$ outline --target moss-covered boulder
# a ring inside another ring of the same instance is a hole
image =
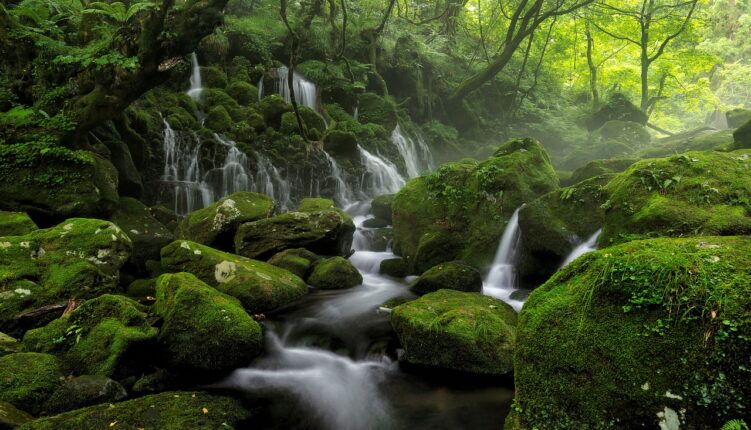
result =
[[[561,265],[573,249],[579,244],[585,241],[603,226],[605,217],[603,205],[609,197],[605,187],[614,174],[598,176],[540,197],[522,208],[519,213],[519,224],[521,231],[521,257],[518,268],[520,276],[529,284],[538,285],[548,279]]]
[[[283,251],[275,255],[268,260],[268,263],[277,267],[287,270],[302,279],[306,279],[313,264],[322,258],[304,248],[297,248]]]
[[[155,205],[148,208],[150,213],[155,219],[161,223],[170,230],[174,232],[178,224],[179,219],[177,215],[173,210],[162,205]]]
[[[34,419],[31,415],[17,408],[13,405],[6,402],[0,401],[0,429],[5,430],[12,430]]]
[[[24,411],[34,414],[42,413],[44,404],[60,385],[63,374],[59,362],[55,356],[47,354],[31,353],[17,353],[0,357],[0,402],[7,402]]]
[[[359,96],[358,103],[358,110],[359,114],[358,119],[362,124],[371,123],[380,125],[390,131],[396,127],[398,120],[398,115],[394,103],[389,100],[383,98],[374,93],[365,93]]]
[[[402,359],[409,363],[483,374],[505,374],[512,371],[512,357],[516,336],[516,312],[505,302],[477,293],[469,293],[450,290],[440,290],[425,295],[418,299],[398,306],[391,312],[391,323],[405,351]]]
[[[728,111],[726,114],[728,126],[732,129],[738,128],[747,122],[751,121],[751,109],[746,109],[738,108]]]
[[[22,212],[14,212],[0,211],[0,236],[16,236],[28,234],[38,229],[36,225],[26,213]]]
[[[122,197],[110,220],[119,226],[130,238],[133,246],[129,262],[136,270],[143,272],[147,260],[159,260],[161,248],[172,242],[174,238],[173,234],[151,214],[149,208],[139,201],[128,197]]]
[[[633,239],[658,236],[709,235],[738,235],[751,233],[751,222],[749,202],[751,202],[751,158],[748,150],[729,153],[707,152],[692,152],[666,158],[642,160],[611,180],[605,188],[609,197],[605,204],[605,221],[600,243],[611,244]]]
[[[282,97],[276,94],[275,94],[262,98],[256,105],[256,109],[262,116],[266,124],[276,129],[280,129],[281,121],[283,114],[288,112],[292,112],[292,106],[286,103]]]
[[[303,198],[299,204],[297,210],[300,212],[313,212],[325,210],[331,210],[336,209],[335,201],[325,198]]]
[[[235,249],[238,254],[250,258],[267,259],[286,249],[297,248],[305,248],[319,255],[334,255],[347,256],[350,252],[355,226],[351,219],[340,211],[333,210],[306,212],[288,212],[271,218],[243,224],[239,228],[235,237]]]
[[[591,130],[597,130],[609,121],[627,121],[645,125],[648,119],[645,113],[635,105],[624,95],[620,93],[615,93],[608,98],[610,99],[587,120],[587,127]]]
[[[312,271],[306,281],[312,286],[319,289],[347,289],[361,284],[363,280],[362,276],[349,260],[338,256],[316,262],[313,267]]]
[[[574,171],[568,181],[569,184],[573,185],[594,177],[614,173],[619,173],[625,170],[639,160],[628,158],[613,158],[615,159],[594,160],[579,168]]]
[[[45,306],[66,301],[71,298],[83,299],[116,290],[119,278],[119,270],[128,259],[131,251],[131,241],[121,229],[111,222],[93,219],[70,219],[54,227],[35,231],[23,236],[0,237],[0,329],[10,334],[19,335],[26,328],[25,323],[16,318],[19,314]],[[46,324],[49,320],[34,320],[33,325]]]
[[[750,120],[740,127],[733,133],[734,141],[733,148],[751,148],[751,120]]]
[[[154,311],[163,317],[164,321],[159,334],[159,341],[165,350],[165,357],[171,368],[183,371],[223,372],[248,365],[250,361],[261,353],[263,346],[263,338],[260,326],[247,314],[238,300],[216,290],[189,273],[163,274],[157,281],[157,293]]]
[[[382,274],[398,278],[403,278],[411,274],[408,262],[402,258],[393,258],[381,261],[379,268],[379,273]]]
[[[384,220],[389,226],[392,222],[392,208],[396,194],[390,194],[388,195],[384,195],[378,196],[374,198],[371,204],[371,211],[376,219]]]
[[[52,395],[46,403],[44,409],[48,414],[57,413],[78,409],[102,403],[112,403],[123,400],[127,397],[127,393],[121,384],[105,376],[99,375],[83,375],[66,381]]]
[[[97,405],[51,417],[38,419],[22,426],[19,430],[98,429],[123,428],[138,428],[168,430],[236,428],[251,415],[239,401],[229,397],[214,395],[203,392],[166,392],[118,403]]]
[[[220,104],[212,107],[208,112],[204,122],[204,126],[216,132],[228,132],[232,130],[233,122],[232,118],[226,108]]]
[[[512,140],[502,145],[491,158],[483,162],[463,161],[441,165],[436,172],[410,180],[394,199],[393,208],[394,248],[397,253],[410,259],[416,271],[420,273],[439,263],[460,259],[477,266],[488,264],[492,259],[508,219],[519,205],[558,188],[558,179],[541,144],[535,140],[527,138]]]
[[[18,352],[20,352],[22,348],[22,344],[16,339],[12,337],[0,332],[0,356],[2,356]]]
[[[516,427],[526,429],[619,428],[720,428],[726,420],[746,416],[751,390],[748,362],[751,351],[751,276],[746,268],[751,264],[751,239],[735,237],[705,237],[684,239],[665,238],[630,242],[586,255],[568,266],[530,295],[519,316],[515,357]],[[676,420],[675,427],[664,426],[671,417]]]
[[[644,125],[631,121],[611,120],[602,125],[594,134],[595,144],[600,143],[605,143],[609,141],[621,142],[634,147],[638,147],[650,142],[651,136]]]
[[[234,236],[240,224],[267,218],[272,215],[275,209],[275,203],[272,198],[265,195],[251,192],[237,192],[202,209],[192,212],[181,221],[176,232],[178,238],[196,242],[216,248],[228,251],[232,250]]]
[[[194,242],[179,240],[162,249],[162,264],[165,269],[174,272],[189,272],[211,286],[224,293],[239,299],[248,312],[257,313],[271,311],[305,295],[308,291],[304,281],[288,271],[267,263],[253,260],[217,250]]]
[[[730,150],[733,144],[732,130],[725,130],[717,131],[713,129],[705,127],[672,136],[653,143],[632,154],[631,157],[641,159],[663,157],[693,151],[708,151],[713,150],[722,151],[726,151]]]
[[[237,103],[243,106],[248,106],[258,100],[258,89],[253,85],[244,81],[237,80],[233,81],[227,86],[226,91]]]
[[[28,331],[22,339],[26,350],[38,352],[58,354],[67,370],[79,375],[83,374],[102,375],[119,378],[136,374],[152,359],[151,352],[157,332],[147,321],[146,309],[136,302],[123,296],[113,295],[103,295],[95,299],[86,301],[72,312],[52,322],[44,327]]]
[[[356,159],[356,155],[358,154],[358,147],[357,138],[354,133],[340,130],[330,130],[324,137],[324,148],[327,152],[336,156],[340,156],[349,159]]]
[[[422,295],[440,290],[445,289],[467,292],[481,292],[483,284],[482,276],[479,270],[472,266],[460,261],[451,261],[453,262],[442,263],[431,268],[426,271],[415,281],[411,284],[410,289],[414,294]]]

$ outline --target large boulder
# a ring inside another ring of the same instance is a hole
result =
[[[153,216],[148,207],[136,199],[126,197],[122,197],[110,220],[119,226],[128,235],[134,247],[129,261],[135,271],[141,272],[145,270],[146,261],[160,259],[160,249],[174,240],[173,234],[160,222]]]
[[[233,246],[233,239],[237,229],[241,224],[267,218],[273,214],[275,207],[274,201],[269,197],[261,194],[250,192],[238,192],[202,209],[192,212],[181,221],[176,232],[178,238],[185,239],[227,251],[231,251]]]
[[[586,255],[565,268],[530,295],[519,315],[514,367],[517,406],[510,421],[513,428],[689,428],[693,429],[718,428],[729,419],[747,416],[751,387],[748,364],[751,353],[751,274],[747,269],[751,264],[751,239],[743,237],[704,237],[683,239],[665,238],[630,242]]]
[[[729,128],[733,129],[737,128],[741,126],[747,122],[751,121],[751,110],[747,109],[737,108],[739,109],[733,109],[727,112],[726,115]]]
[[[733,136],[731,130],[723,130],[719,131],[709,128],[699,128],[690,131],[666,138],[647,146],[636,152],[632,156],[639,159],[663,157],[679,154],[691,151],[709,151],[711,150],[724,151],[730,150],[733,145]]]
[[[54,392],[45,405],[45,411],[49,413],[58,413],[103,403],[112,403],[123,400],[127,397],[127,393],[121,384],[103,375],[84,375],[68,380]]]
[[[584,166],[577,169],[572,173],[568,183],[569,184],[573,185],[594,177],[614,173],[619,173],[625,170],[639,160],[628,158],[614,158],[612,159],[594,160],[589,162]]]
[[[131,251],[131,241],[121,229],[111,222],[93,219],[70,219],[54,227],[35,231],[22,236],[0,237],[0,330],[15,335],[20,335],[26,328],[46,324],[50,320],[18,318],[22,313],[53,304],[63,303],[72,298],[84,299],[116,290],[119,278],[119,270],[128,259]]]
[[[165,392],[119,403],[97,405],[51,417],[42,418],[21,426],[18,430],[97,429],[121,428],[126,429],[137,428],[166,430],[238,428],[241,423],[251,415],[242,405],[241,402],[230,397],[209,394],[204,392]]]
[[[750,120],[740,127],[733,133],[734,141],[733,147],[737,149],[738,148],[751,148],[751,120]]]
[[[394,250],[399,254],[410,259],[416,272],[420,273],[439,263],[459,259],[478,266],[490,263],[507,222],[516,208],[540,195],[550,192],[558,188],[558,179],[541,144],[533,139],[527,138],[512,140],[502,145],[491,158],[483,162],[465,161],[441,165],[436,172],[410,180],[397,195],[393,204]]]
[[[336,256],[349,256],[355,227],[351,219],[340,211],[334,210],[322,210],[309,212],[288,212],[268,219],[242,224],[238,230],[235,239],[235,247],[237,254],[250,258],[265,260],[286,249],[297,248],[305,248],[317,254]]]
[[[95,299],[84,302],[72,312],[52,322],[44,327],[28,331],[25,335],[23,341],[25,348],[30,351],[56,354],[60,357],[65,368],[76,374],[103,375],[118,378],[134,375],[149,362],[150,354],[158,331],[149,325],[145,308],[136,302],[123,296],[111,295],[103,295]]]
[[[426,271],[410,286],[410,290],[417,295],[422,295],[442,289],[447,289],[466,292],[481,292],[483,285],[482,276],[479,270],[472,266],[460,261],[453,261],[434,266]]]
[[[22,348],[22,344],[16,339],[12,337],[0,332],[0,356],[2,356],[18,352],[20,352]]]
[[[17,408],[13,405],[6,402],[0,401],[0,430],[12,430],[34,419],[31,415]]]
[[[385,221],[386,225],[390,225],[393,219],[392,216],[392,207],[394,202],[395,196],[393,193],[388,195],[383,195],[375,197],[372,202],[371,207],[371,211],[375,217],[377,219]]]
[[[26,213],[20,212],[14,212],[0,211],[0,236],[16,236],[28,234],[38,229],[36,225]]]
[[[260,313],[274,310],[307,294],[308,290],[303,280],[288,271],[270,264],[227,253],[193,242],[179,240],[162,249],[162,265],[166,270],[174,272],[187,272],[191,273],[209,285],[224,293],[237,298],[250,313]]]
[[[157,281],[155,311],[165,319],[159,333],[159,341],[165,349],[165,358],[172,368],[188,372],[222,372],[245,366],[263,350],[263,339],[260,326],[247,314],[238,300],[212,288],[190,273],[164,274]]]
[[[43,411],[43,405],[60,385],[63,375],[60,364],[55,356],[47,354],[31,353],[17,353],[0,357],[0,402],[6,402],[26,412],[37,414]]]
[[[306,279],[314,263],[315,263],[322,258],[304,248],[297,248],[295,249],[288,249],[277,254],[268,260],[268,263],[277,267],[287,270],[302,279]]]
[[[418,299],[398,306],[391,312],[391,323],[405,351],[402,359],[408,363],[431,366],[475,373],[500,375],[513,371],[512,358],[516,336],[516,314],[512,307],[502,301],[476,293],[469,293],[450,290],[440,290],[425,295]]]
[[[358,285],[363,282],[363,277],[349,260],[337,256],[316,262],[313,266],[312,271],[306,281],[312,286],[319,289],[347,289]]]
[[[604,189],[609,198],[604,204],[605,216],[600,244],[612,244],[634,239],[658,236],[715,235],[739,235],[751,233],[751,218],[749,208],[751,197],[751,161],[749,157],[751,151],[743,150],[730,153],[706,152],[692,152],[665,158],[642,160],[611,180]]]
[[[631,102],[626,96],[620,93],[616,93],[611,95],[608,101],[587,120],[587,127],[591,130],[597,130],[609,121],[627,121],[637,123],[642,125],[646,125],[648,119],[645,113]]]

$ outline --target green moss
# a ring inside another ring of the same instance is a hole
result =
[[[364,124],[367,123],[374,123],[382,126],[388,130],[394,129],[397,125],[398,117],[395,106],[392,102],[373,93],[366,93],[359,96],[359,121]]]
[[[200,73],[201,73],[202,82],[208,87],[213,88],[225,88],[227,85],[227,77],[224,71],[216,67],[201,67]]]
[[[734,129],[739,127],[745,124],[746,122],[751,121],[751,110],[740,108],[729,110],[726,114],[729,128]]]
[[[283,113],[292,112],[292,107],[284,101],[285,100],[276,94],[265,97],[257,103],[256,107],[258,112],[261,114],[266,124],[278,130],[280,129],[281,122]]]
[[[330,130],[324,137],[324,147],[327,152],[336,156],[346,157],[352,159],[358,152],[358,147],[357,138],[354,133],[338,130]]]
[[[133,244],[133,250],[131,254],[130,262],[142,272],[145,268],[145,262],[149,260],[158,260],[161,248],[174,240],[173,234],[161,223],[155,218],[144,204],[134,198],[122,197],[110,220],[119,226],[128,236]]]
[[[14,429],[34,419],[32,416],[9,403],[0,401],[0,425],[4,428]]]
[[[226,91],[237,103],[243,106],[247,106],[258,101],[258,89],[253,85],[245,81],[235,80],[228,85]]]
[[[39,419],[22,426],[19,430],[91,429],[124,428],[138,428],[168,430],[199,429],[212,429],[231,428],[239,425],[249,414],[238,401],[229,397],[213,395],[203,392],[167,392],[118,403],[98,405],[66,413],[52,417]]]
[[[14,338],[3,333],[0,333],[0,356],[2,356],[18,352],[20,352],[23,346]]]
[[[750,120],[740,127],[733,133],[734,141],[733,148],[751,148],[751,120]]]
[[[688,137],[680,135],[663,140],[639,151],[635,155],[639,158],[646,158],[663,157],[693,151],[726,150],[733,144],[733,138],[731,130],[716,131],[710,130],[706,130],[700,133],[695,133]]]
[[[155,294],[156,281],[152,278],[153,279],[139,279],[134,281],[130,283],[126,291],[126,294],[131,297],[138,298],[149,297],[153,297]]]
[[[624,95],[620,93],[614,93],[609,98],[605,104],[587,120],[587,125],[590,130],[597,130],[609,121],[628,121],[643,124],[647,123],[647,116]]]
[[[217,132],[227,132],[232,130],[233,122],[227,110],[224,106],[219,105],[211,108],[208,113],[204,123],[205,126],[210,129]]]
[[[614,159],[594,160],[589,162],[584,166],[577,169],[572,173],[568,182],[573,185],[588,179],[598,176],[614,173],[619,173],[625,170],[639,160],[628,158],[616,158]]]
[[[139,371],[143,360],[149,353],[157,333],[149,324],[146,319],[145,309],[136,302],[123,296],[111,295],[103,295],[95,299],[85,302],[68,315],[55,320],[45,327],[28,331],[23,340],[26,349],[32,351],[58,354],[66,368],[76,374],[95,374],[120,378],[132,375]]]
[[[321,257],[303,248],[297,248],[283,251],[275,255],[268,260],[268,263],[286,270],[294,274],[302,279],[306,279],[309,272],[314,263],[318,261]]]
[[[390,194],[388,195],[384,195],[378,196],[374,198],[371,204],[371,211],[375,218],[380,219],[386,221],[389,226],[392,222],[392,208],[396,194]]]
[[[379,273],[390,276],[398,278],[403,278],[411,274],[408,262],[402,258],[394,258],[392,259],[387,259],[382,261],[379,267]]]
[[[210,287],[190,273],[179,273],[162,275],[157,281],[154,311],[164,317],[164,321],[159,334],[159,341],[165,350],[165,356],[171,367],[184,371],[222,372],[245,366],[262,351],[263,343],[261,328],[245,311],[239,301]]]
[[[162,264],[165,269],[175,272],[188,272],[222,292],[239,299],[247,310],[252,313],[259,313],[273,310],[299,298],[307,293],[307,288],[301,279],[287,271],[266,263],[223,252],[192,242],[179,240],[162,249]]]
[[[705,237],[686,239],[657,239],[630,242],[586,255],[565,268],[545,284],[532,292],[520,313],[515,357],[516,414],[522,428],[543,427],[553,429],[585,428],[592,429],[654,427],[666,408],[680,412],[681,423],[693,428],[717,428],[729,418],[743,416],[748,412],[743,400],[750,397],[748,358],[751,354],[750,283],[749,272],[738,268],[748,267],[751,243],[747,237]]]
[[[110,403],[122,400],[127,397],[127,393],[121,384],[105,376],[97,375],[83,375],[78,377],[67,380],[63,385],[56,390],[46,403],[45,409],[48,414],[58,413],[102,403]]]
[[[403,358],[406,362],[483,374],[505,374],[512,370],[512,356],[516,335],[516,314],[509,305],[499,300],[476,293],[468,293],[449,290],[440,290],[423,296],[419,299],[396,307],[391,314],[391,323],[405,351]]]
[[[447,289],[466,292],[481,292],[483,284],[482,276],[478,269],[459,261],[454,261],[436,265],[426,271],[410,286],[410,290],[417,295],[422,295],[443,289]]]
[[[276,205],[272,198],[261,194],[250,192],[237,192],[206,207],[193,212],[180,222],[176,232],[178,238],[185,239],[222,249],[231,250],[233,237],[240,224],[267,218],[274,212]]]
[[[731,153],[710,153],[692,152],[667,158],[644,160],[637,163],[611,180],[605,189],[609,195],[601,243],[617,243],[631,239],[657,236],[708,235],[737,235],[751,233],[751,220],[749,213],[751,198],[751,164],[748,151],[738,151]]]
[[[17,353],[0,357],[0,401],[7,402],[22,410],[35,414],[41,412],[45,402],[59,386],[63,375],[58,361],[53,355],[34,353]]]
[[[38,229],[36,225],[26,213],[20,212],[12,212],[0,211],[0,236],[15,236],[24,235]]]
[[[307,280],[309,284],[318,289],[347,289],[361,284],[363,280],[362,276],[349,260],[341,257],[333,257],[328,259],[318,261],[313,266],[312,271]]]
[[[313,212],[325,210],[330,210],[335,209],[335,204],[333,200],[324,198],[304,198],[298,206],[298,211],[303,212]]]

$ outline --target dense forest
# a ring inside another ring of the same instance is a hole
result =
[[[751,406],[751,0],[0,0],[0,429],[297,429],[301,430],[436,429],[750,429]]]

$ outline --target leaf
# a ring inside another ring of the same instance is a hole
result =
[[[208,409],[204,407],[205,408],[202,408],[203,415],[204,414],[208,414],[209,410]]]

